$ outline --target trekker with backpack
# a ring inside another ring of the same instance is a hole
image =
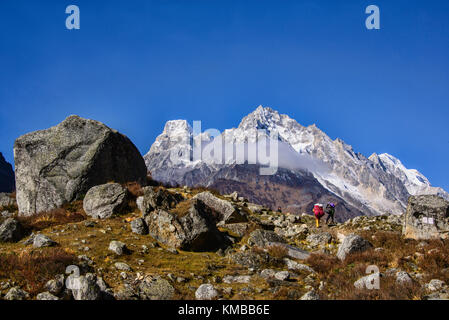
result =
[[[334,220],[335,208],[335,204],[333,203],[328,203],[325,211],[328,216],[327,216],[326,220],[326,224],[328,224],[330,218],[333,224],[335,224]]]
[[[316,227],[319,228],[319,223],[322,216],[324,216],[324,214],[323,205],[318,203],[314,205],[313,211],[315,216],[316,222]]]

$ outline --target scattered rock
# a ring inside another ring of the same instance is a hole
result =
[[[432,279],[430,282],[425,285],[425,288],[430,291],[439,291],[443,289],[446,285],[444,281],[437,279]]]
[[[151,277],[151,276],[142,280],[139,285],[139,294],[141,299],[148,300],[172,300],[174,293],[174,289],[172,285],[166,280],[158,276]]]
[[[196,299],[199,300],[211,300],[216,299],[219,295],[217,291],[212,284],[203,284],[196,290],[195,295]]]
[[[0,242],[17,242],[25,236],[24,230],[21,224],[16,220],[12,218],[7,218],[0,226]]]
[[[251,276],[246,275],[246,276],[241,275],[239,276],[234,276],[228,275],[223,278],[223,282],[228,284],[235,283],[250,283],[251,279]]]
[[[42,234],[38,234],[34,236],[33,241],[33,246],[34,248],[49,247],[57,245],[57,243],[47,236],[46,236]]]
[[[41,292],[43,293],[39,293],[36,297],[36,300],[59,300],[59,298],[58,297],[54,295],[49,292]]]
[[[400,284],[412,284],[413,282],[412,278],[410,276],[407,272],[403,271],[398,271],[396,275],[396,282]]]
[[[45,285],[45,289],[50,293],[57,296],[63,291],[64,287],[64,275],[59,275],[54,279],[52,279],[48,281]]]
[[[137,234],[142,235],[148,234],[148,228],[143,218],[138,218],[131,221],[131,228],[132,232]]]
[[[275,233],[276,232],[261,229],[257,229],[251,233],[247,241],[248,244],[252,246],[265,247],[271,244],[272,243],[285,243],[285,240],[280,236]]]
[[[6,300],[24,300],[29,298],[29,294],[25,291],[21,289],[18,287],[12,287],[7,293],[4,298]]]
[[[284,281],[288,280],[290,277],[290,273],[287,271],[279,271],[281,272],[276,272],[274,276],[277,280]]]
[[[271,269],[265,269],[261,271],[260,275],[261,277],[266,279],[273,278],[274,278],[276,273],[275,270]]]
[[[87,215],[97,219],[106,219],[111,217],[115,214],[121,213],[126,206],[127,202],[127,189],[116,183],[108,183],[93,187],[88,191],[83,201],[83,208]]]
[[[320,296],[319,295],[315,290],[312,290],[308,292],[301,297],[300,300],[320,300]]]
[[[354,282],[354,287],[358,289],[370,289],[374,288],[379,284],[378,280],[380,279],[381,275],[380,273],[372,273],[372,274],[365,276],[361,278]]]
[[[326,232],[322,232],[324,233],[312,234],[311,234],[305,239],[314,247],[323,246],[327,244],[331,243],[333,238],[331,234]]]
[[[122,262],[116,262],[114,265],[117,270],[124,271],[132,271],[131,267],[127,264]]]
[[[145,220],[148,226],[149,234],[157,240],[171,247],[189,251],[200,251],[213,250],[224,246],[227,242],[223,234],[217,229],[214,218],[208,208],[199,200],[193,200],[182,215],[162,210],[157,210],[150,213],[146,216]]]
[[[315,272],[312,268],[308,266],[297,262],[287,258],[284,258],[284,262],[289,270],[300,271],[306,272],[309,273],[315,273]]]
[[[75,300],[97,300],[101,299],[102,295],[101,296],[101,291],[97,283],[97,279],[96,275],[91,273],[87,273],[86,275],[77,277],[73,277],[73,283],[69,286],[72,291],[73,297]]]
[[[152,187],[151,186],[143,188],[143,196],[138,198],[137,203],[139,209],[144,217],[151,212],[157,209],[165,210],[169,210],[173,208],[180,202],[184,200],[182,196],[178,194],[169,192],[168,190],[162,188]]]
[[[109,245],[109,250],[120,256],[121,255],[125,254],[128,251],[125,243],[118,241],[111,241]]]
[[[345,260],[348,255],[357,252],[363,252],[373,247],[371,243],[370,242],[355,234],[350,234],[345,237],[342,243],[339,247],[338,249],[337,256],[340,260]]]
[[[202,201],[202,202],[216,213],[217,218],[216,223],[220,222],[229,223],[246,222],[247,220],[229,201],[223,200],[215,196],[211,192],[207,191],[198,194],[194,196],[194,199],[198,199]]]

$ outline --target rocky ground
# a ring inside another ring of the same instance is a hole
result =
[[[0,194],[0,299],[78,300],[109,299],[387,299],[449,299],[449,241],[444,239],[424,240],[405,239],[402,234],[404,220],[396,216],[358,217],[336,225],[316,227],[313,216],[274,212],[261,206],[249,203],[237,194],[220,195],[210,190],[153,186],[142,188],[136,183],[121,184],[110,183],[91,188],[81,200],[72,202],[60,208],[29,217],[18,215],[14,194]],[[368,289],[377,275],[380,280],[379,289]],[[377,266],[379,273],[367,274],[367,266]],[[66,271],[74,271],[70,277]]]

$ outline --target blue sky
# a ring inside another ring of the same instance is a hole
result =
[[[15,138],[25,133],[55,125],[71,114],[99,120],[129,136],[142,153],[146,153],[168,119],[203,120],[203,128],[223,129],[237,126],[241,118],[261,104],[288,114],[304,125],[315,123],[332,138],[339,137],[365,155],[387,152],[400,158],[407,167],[419,169],[433,184],[449,190],[449,37],[449,0],[298,1],[223,1],[73,0],[67,1],[1,0],[0,8],[0,150],[11,163],[13,159],[12,149]],[[65,7],[71,4],[79,5],[81,13],[81,29],[68,31],[65,27]],[[365,8],[371,4],[379,5],[381,15],[381,30],[366,30],[365,25]]]

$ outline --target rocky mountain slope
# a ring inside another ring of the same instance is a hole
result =
[[[12,192],[15,188],[15,181],[14,172],[12,168],[12,165],[5,160],[1,152],[0,155],[0,192]]]
[[[208,133],[194,134],[192,129],[185,120],[169,121],[144,158],[147,166],[154,178],[167,183],[192,186],[197,185],[212,186],[222,191],[228,191],[228,185],[240,185],[239,192],[250,200],[268,205],[280,206],[287,210],[298,213],[311,209],[312,202],[317,200],[324,201],[323,195],[334,198],[342,209],[340,214],[345,218],[357,215],[398,214],[404,213],[408,196],[419,194],[435,194],[449,199],[448,193],[440,188],[432,187],[427,178],[417,171],[405,168],[399,160],[388,154],[374,154],[368,158],[354,151],[352,147],[340,139],[332,140],[322,131],[314,125],[304,127],[293,119],[272,109],[260,106],[255,111],[244,117],[238,127],[226,130],[218,137],[214,138]],[[266,136],[277,133],[279,138],[279,167],[286,170],[278,170],[271,184],[281,190],[296,180],[293,184],[299,186],[306,175],[312,174],[316,182],[303,186],[303,196],[299,197],[283,192],[273,196],[273,191],[265,193],[265,197],[261,196],[255,197],[255,192],[261,193],[257,183],[249,183],[258,180],[257,174],[250,176],[251,169],[242,177],[246,164],[238,164],[236,158],[224,156],[224,163],[216,163],[207,153],[201,157],[194,154],[195,150],[203,150],[220,139],[225,147],[231,144],[230,151],[237,145],[244,145],[248,148],[261,139],[258,130],[265,132]],[[193,146],[200,141],[203,143],[201,149]],[[273,197],[282,199],[282,201],[272,201]]]
[[[58,210],[29,217],[18,217],[16,207],[9,205],[0,218],[0,300],[90,300],[243,299],[279,299],[300,300],[337,299],[449,299],[449,244],[446,235],[449,230],[445,213],[449,208],[449,202],[431,197],[413,199],[408,207],[411,219],[417,214],[432,215],[440,223],[445,221],[445,230],[436,229],[428,234],[418,220],[409,223],[415,231],[416,240],[403,238],[401,230],[406,225],[402,217],[395,216],[357,217],[342,224],[316,227],[313,216],[282,214],[246,201],[237,194],[219,195],[204,189],[149,187],[142,188],[134,183],[122,185],[111,183],[91,188],[83,202],[76,201]],[[370,288],[373,277],[379,277],[380,289]],[[367,276],[367,268],[376,265],[378,272]]]
[[[71,116],[56,127],[23,136],[15,144],[16,167],[21,170],[16,189],[29,193],[0,193],[0,300],[108,300],[227,299],[449,299],[449,202],[435,195],[413,196],[409,198],[405,215],[359,216],[342,223],[316,225],[314,217],[308,214],[297,215],[279,212],[249,201],[239,193],[221,194],[208,188],[166,187],[147,176],[143,159],[126,137],[98,122]],[[207,170],[219,188],[252,190],[254,198],[275,203],[294,197],[306,208],[310,202],[330,199],[343,205],[347,203],[325,188],[311,172],[304,169],[280,169],[276,175],[259,176],[258,165],[229,165],[214,171],[213,163],[198,162],[199,166],[187,172],[186,177],[197,168],[202,176]],[[173,147],[179,157],[190,149],[178,150],[180,144],[160,139],[167,149]],[[44,211],[22,211],[37,198]],[[168,125],[167,131],[182,133],[186,131]],[[338,208],[350,212],[357,210],[349,206]],[[100,164],[104,170],[91,170]],[[211,138],[206,134],[200,137],[206,141]],[[177,157],[167,157],[166,161],[172,162]],[[40,197],[41,193],[55,196]],[[60,203],[54,201],[64,196]],[[373,281],[380,286],[373,288]]]

